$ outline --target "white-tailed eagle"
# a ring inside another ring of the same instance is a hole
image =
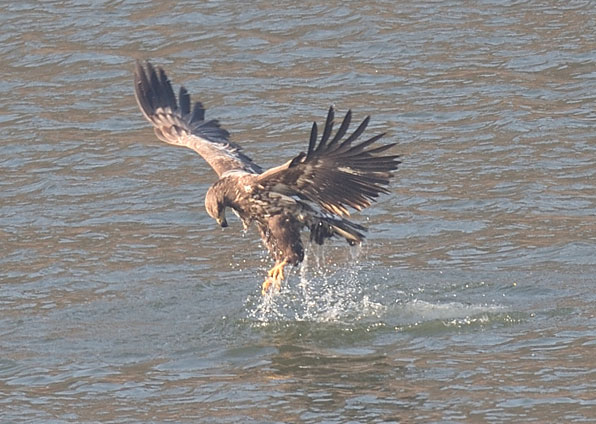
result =
[[[227,226],[225,211],[229,207],[240,217],[245,229],[254,221],[264,243],[275,262],[262,286],[263,295],[273,286],[278,290],[284,277],[284,266],[299,264],[304,258],[304,249],[300,234],[303,227],[310,231],[310,240],[320,244],[334,236],[343,237],[351,246],[364,240],[364,227],[345,218],[349,213],[348,207],[358,210],[370,206],[380,193],[386,193],[389,180],[399,164],[399,155],[383,155],[396,143],[370,147],[385,134],[380,134],[361,142],[357,141],[367,127],[370,117],[366,118],[353,133],[347,135],[352,116],[351,111],[347,112],[337,131],[333,134],[334,108],[330,109],[319,141],[317,124],[313,123],[307,150],[279,166],[264,170],[243,153],[240,147],[229,140],[229,133],[215,120],[205,120],[205,107],[198,101],[191,107],[190,95],[185,88],[181,87],[177,98],[164,71],[147,63],[145,68],[137,61],[134,80],[136,99],[143,114],[153,125],[157,138],[169,144],[191,148],[203,157],[220,178],[208,190],[205,199],[206,211],[223,227]]]

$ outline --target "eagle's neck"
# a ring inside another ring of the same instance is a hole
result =
[[[231,206],[230,186],[231,186],[227,180],[227,177],[219,180],[211,187],[210,191],[212,196],[214,196],[217,202],[225,207],[232,207]]]
[[[241,213],[243,212],[242,203],[243,203],[241,197],[246,194],[241,192],[238,188],[242,186],[240,179],[236,176],[231,175],[221,179],[214,184],[213,189],[218,201],[226,207],[232,208]]]

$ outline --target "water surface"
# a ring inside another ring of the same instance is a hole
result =
[[[1,422],[87,423],[96,422],[311,422],[589,422],[596,417],[595,325],[596,239],[596,47],[594,7],[590,2],[395,2],[282,4],[278,2],[178,2],[161,5],[124,1],[17,2],[1,6],[0,159],[0,412]],[[337,241],[323,249],[310,246],[304,267],[294,270],[278,296],[262,299],[258,290],[270,262],[253,230],[242,236],[237,220],[224,232],[203,211],[203,195],[216,176],[193,152],[161,144],[139,112],[133,97],[132,74],[135,59],[148,59],[165,67],[175,84],[184,83],[259,164],[273,167],[304,149],[312,120],[323,121],[330,103],[342,114],[352,108],[355,121],[372,114],[370,133],[387,132],[386,142],[397,142],[403,161],[388,195],[354,219],[370,228],[366,244],[354,250]]]

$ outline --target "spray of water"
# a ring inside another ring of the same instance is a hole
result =
[[[510,318],[506,308],[497,304],[445,301],[445,296],[461,294],[464,299],[467,285],[456,288],[458,293],[438,291],[435,296],[424,294],[423,290],[413,289],[411,283],[403,282],[404,290],[398,289],[390,274],[380,275],[375,265],[367,257],[365,246],[348,249],[344,246],[333,248],[310,245],[306,249],[304,262],[291,272],[283,283],[281,291],[262,296],[259,292],[248,297],[245,306],[248,320],[258,325],[296,322],[331,323],[353,328],[355,324],[359,327],[400,331],[429,331],[489,325],[493,322],[499,324],[509,324]]]
[[[258,297],[252,296],[247,300],[248,318],[263,323],[285,321],[340,322],[354,321],[370,316],[382,314],[384,306],[371,300],[366,293],[367,279],[363,272],[359,259],[362,254],[362,247],[355,247],[348,249],[342,248],[348,258],[329,258],[330,254],[338,254],[337,250],[327,250],[315,245],[309,245],[306,250],[304,260],[299,268],[290,274],[283,283],[281,292]]]

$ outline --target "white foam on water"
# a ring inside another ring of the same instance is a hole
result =
[[[466,304],[458,302],[434,303],[418,299],[414,299],[400,305],[392,310],[393,319],[403,323],[419,323],[433,321],[440,321],[446,326],[458,326],[476,323],[489,323],[491,315],[498,314],[506,311],[508,309],[501,305]]]

